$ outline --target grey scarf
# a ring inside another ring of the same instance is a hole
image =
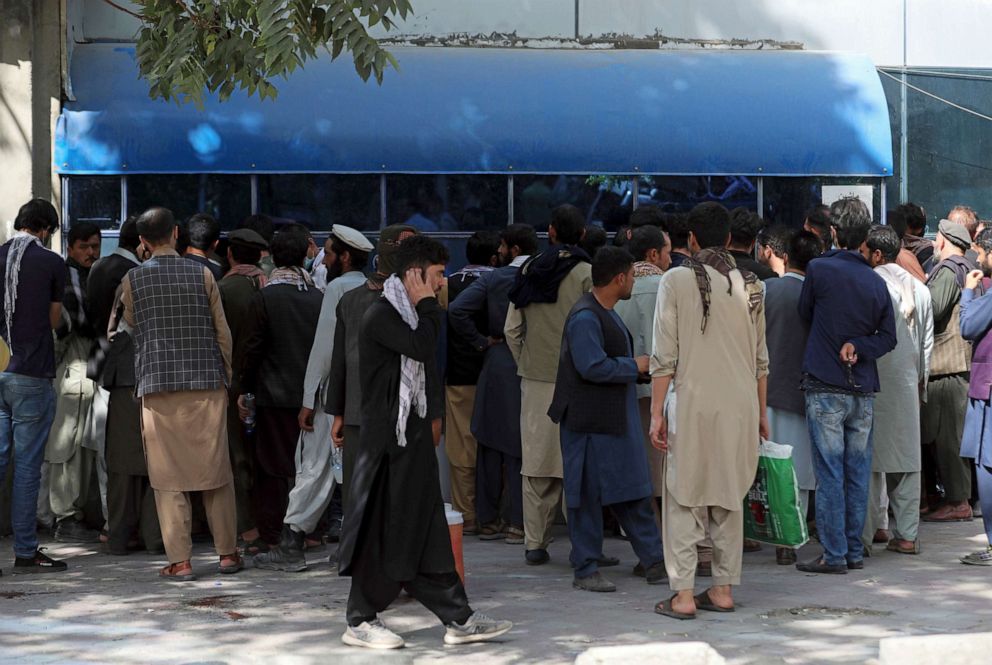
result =
[[[16,232],[12,239],[7,257],[6,268],[4,277],[5,293],[4,305],[5,309],[5,320],[6,340],[13,347],[12,328],[16,305],[21,263],[24,254],[29,246],[34,243],[43,248],[42,242],[35,236],[24,232]]]

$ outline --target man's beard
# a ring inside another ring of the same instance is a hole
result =
[[[981,267],[984,277],[988,278],[992,278],[992,264],[988,260],[982,263]]]
[[[342,275],[343,271],[342,266],[340,260],[334,262],[331,266],[327,268],[327,281],[329,282],[334,279]]]

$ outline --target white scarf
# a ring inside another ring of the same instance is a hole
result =
[[[399,402],[396,429],[397,444],[401,447],[406,447],[406,423],[413,407],[415,407],[418,417],[425,418],[427,413],[426,384],[425,368],[423,363],[401,355],[401,377],[399,389]],[[385,280],[383,289],[384,297],[400,315],[403,321],[413,330],[417,329],[420,318],[410,301],[406,290],[399,277],[393,275]]]
[[[900,313],[904,318],[911,332],[915,335],[916,327],[915,306],[914,277],[904,269],[894,263],[877,266],[875,270],[883,279],[891,290],[898,294],[900,299],[899,308]]]
[[[23,256],[29,246],[33,244],[44,247],[37,236],[18,230],[13,236],[8,253],[4,278],[5,294],[4,302],[6,338],[11,347],[13,346],[12,333],[13,320],[15,311],[21,263]]]

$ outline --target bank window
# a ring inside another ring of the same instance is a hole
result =
[[[67,196],[67,205],[68,219],[64,220],[67,226],[82,222],[94,223],[104,230],[115,230],[120,228],[121,200],[121,181],[119,176],[75,176],[68,179]]]
[[[209,213],[220,222],[222,230],[229,231],[235,229],[238,223],[251,214],[251,186],[250,177],[245,175],[191,174],[169,175],[136,174],[127,176],[128,215],[136,215],[151,207],[162,206],[171,210],[178,222],[184,221],[197,212]]]
[[[782,224],[797,228],[802,226],[807,212],[816,205],[832,202],[839,195],[847,194],[859,196],[867,205],[874,221],[881,222],[881,191],[879,178],[867,177],[841,178],[832,177],[766,177],[763,181],[764,217],[769,223]]]
[[[471,232],[484,229],[498,229],[508,224],[508,178],[502,175],[413,175],[395,174],[387,177],[387,219],[389,224],[407,223],[425,232]]]
[[[757,179],[749,176],[663,176],[654,175],[639,177],[639,205],[657,205],[667,212],[687,212],[700,203],[711,201],[719,203],[728,209],[741,207],[756,211],[758,206],[757,195]]]
[[[551,218],[552,210],[559,205],[568,203],[577,206],[585,216],[587,224],[601,225],[608,231],[614,231],[626,224],[632,207],[630,180],[625,178],[554,175],[515,175],[514,180],[514,222],[531,224],[540,232],[546,232]]]
[[[333,224],[342,224],[363,231],[379,230],[380,222],[380,176],[376,174],[350,175],[324,174],[275,174],[258,176],[259,211],[281,221],[293,221],[301,223],[315,231],[329,231]]]

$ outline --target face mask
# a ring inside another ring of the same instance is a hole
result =
[[[315,259],[315,257],[307,257],[305,260],[304,266],[305,270],[309,271],[312,269]]]

